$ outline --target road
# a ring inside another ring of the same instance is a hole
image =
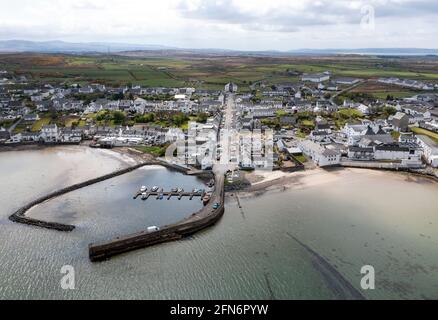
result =
[[[330,101],[332,105],[336,105],[336,103],[334,101],[335,98],[343,94],[352,90],[362,84],[368,81],[366,80],[362,80],[357,83],[343,90],[338,92],[330,98]]]
[[[220,135],[221,139],[220,141],[222,149],[221,157],[219,163],[215,164],[213,171],[217,174],[225,174],[229,170],[233,171],[237,169],[238,165],[235,163],[230,161],[237,158],[239,150],[238,146],[236,122],[236,113],[235,94],[228,94],[226,98],[226,108],[224,111],[224,125],[221,129]]]
[[[18,121],[16,121],[11,127],[10,126],[8,130],[11,135],[12,133],[18,125],[22,122],[23,118],[22,116]]]

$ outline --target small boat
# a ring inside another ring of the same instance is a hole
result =
[[[140,199],[145,200],[147,199],[147,193],[142,193],[142,198]]]
[[[202,200],[204,205],[207,205],[211,198],[211,195],[207,194],[203,197],[203,198]]]
[[[182,188],[178,188],[177,193],[183,193],[184,191],[184,189]]]
[[[148,227],[147,230],[148,233],[156,232],[160,231],[160,228],[156,226],[150,226],[152,227]]]
[[[213,206],[213,209],[216,210],[220,207],[220,204],[219,203],[215,203]]]
[[[171,191],[173,193],[177,193],[178,192],[178,188],[172,188]]]
[[[142,193],[147,191],[147,187],[146,186],[142,186],[140,190],[141,193],[142,191]]]
[[[163,200],[164,197],[163,194],[160,194],[158,198],[158,200]]]
[[[160,189],[159,188],[158,186],[154,186],[151,190],[152,192],[156,192]]]

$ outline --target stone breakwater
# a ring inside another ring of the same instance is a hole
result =
[[[26,216],[25,213],[35,206],[47,201],[68,193],[106,180],[128,173],[145,166],[150,165],[156,165],[160,164],[159,162],[149,161],[116,171],[106,175],[69,186],[39,198],[23,206],[11,215],[9,219],[14,222],[55,230],[67,232],[73,231],[76,227],[72,225],[60,224],[61,223],[43,221],[31,218]]]

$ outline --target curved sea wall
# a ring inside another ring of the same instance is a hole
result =
[[[75,229],[75,226],[52,222],[48,222],[35,219],[26,216],[25,213],[35,206],[44,202],[68,193],[94,184],[119,176],[133,171],[139,168],[149,165],[155,165],[160,163],[150,161],[152,162],[146,162],[113,172],[109,174],[83,182],[61,189],[37,199],[25,205],[12,214],[9,218],[13,222],[36,226],[54,230],[69,232]]]

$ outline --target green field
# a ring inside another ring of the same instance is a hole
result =
[[[158,146],[142,146],[138,147],[135,147],[135,149],[144,153],[150,154],[154,156],[160,157],[164,156],[167,148],[167,146],[160,147]]]
[[[419,60],[412,58],[391,58],[359,56],[297,57],[206,56],[186,54],[161,56],[157,53],[149,54],[142,57],[113,56],[97,55],[91,56],[26,54],[0,55],[0,68],[27,75],[36,81],[78,83],[97,82],[112,85],[122,85],[133,84],[145,86],[163,86],[170,87],[193,86],[206,89],[222,89],[225,84],[232,81],[239,85],[243,90],[249,90],[250,85],[262,81],[269,85],[287,82],[299,82],[299,74],[328,71],[332,72],[333,76],[351,76],[361,78],[396,77],[431,81],[438,82],[438,59],[430,58]],[[395,97],[404,95],[405,90],[392,92]],[[387,92],[378,94],[381,99]]]
[[[425,129],[413,127],[412,126],[411,131],[412,131],[416,134],[421,135],[425,135],[429,137],[437,143],[438,143],[438,133],[433,132]]]
[[[51,118],[49,117],[42,117],[42,118],[34,123],[31,129],[32,132],[36,132],[40,131],[43,126],[48,125],[50,124],[51,120]]]

